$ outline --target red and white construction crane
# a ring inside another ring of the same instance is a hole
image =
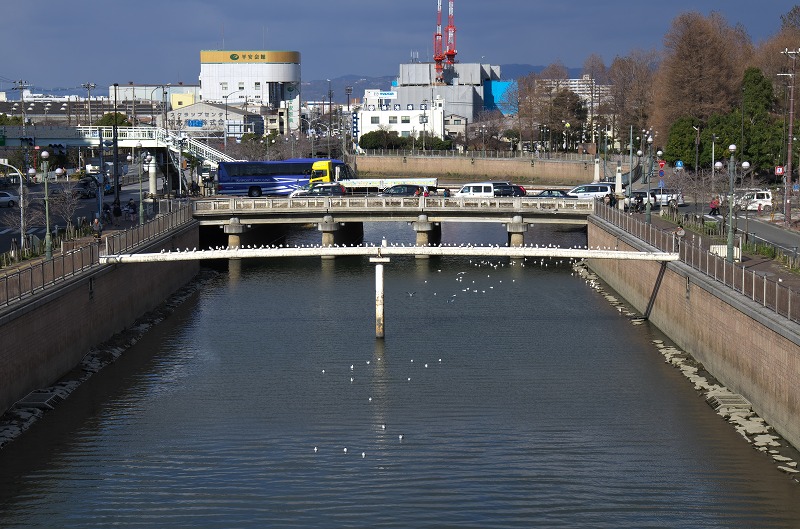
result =
[[[454,22],[454,0],[448,0],[448,24],[445,29],[446,43],[446,49],[443,45],[442,22],[442,0],[438,0],[436,33],[434,35],[434,53],[433,58],[435,63],[436,75],[436,83],[444,83],[444,78],[443,74],[445,61],[449,65],[455,64],[456,50],[456,28]]]

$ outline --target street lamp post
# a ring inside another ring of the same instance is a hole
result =
[[[732,144],[729,147],[730,155],[728,167],[729,177],[729,195],[728,200],[729,204],[728,221],[727,246],[727,260],[732,263],[734,260],[734,225],[733,221],[734,207],[734,192],[735,170],[735,162],[734,157],[736,149],[736,145]]]
[[[652,207],[651,200],[651,179],[653,168],[652,148],[653,138],[650,133],[647,138],[648,148],[647,178],[647,191],[645,209],[645,224],[651,224],[651,211]]]
[[[222,96],[224,100],[225,104],[225,110],[224,129],[223,133],[224,139],[224,150],[227,151],[228,124],[228,100],[229,96],[242,90],[236,90],[226,95]]]
[[[485,125],[481,125],[480,128],[482,139],[482,146],[483,156],[485,159],[486,155],[486,151],[485,136],[486,129]]]
[[[52,240],[50,230],[49,203],[48,188],[48,161],[49,155],[48,151],[42,151],[41,153],[44,184],[44,192],[45,214],[46,225],[45,244],[45,255],[47,259],[52,259]]]
[[[425,147],[426,125],[428,120],[426,112],[427,112],[428,100],[424,98],[422,107],[423,115],[420,120],[422,124],[423,128],[422,135],[422,149],[424,155]]]
[[[17,174],[20,180],[19,191],[20,220],[20,252],[25,248],[25,236],[24,213],[24,193],[23,180],[24,180],[22,172],[18,168],[6,163],[0,162],[0,165],[13,169]]]
[[[142,172],[142,167],[143,159],[141,151],[142,146],[141,142],[137,142],[134,149],[138,150],[138,159],[135,155],[127,157],[129,161],[138,161],[138,172],[139,194],[139,225],[142,226],[143,224],[143,215],[144,211],[143,204],[143,195]]]

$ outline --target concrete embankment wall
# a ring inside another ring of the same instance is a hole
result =
[[[51,385],[78,364],[88,351],[133,324],[135,320],[165,301],[167,297],[191,280],[199,270],[198,262],[106,265],[92,272],[51,287],[27,302],[19,303],[19,307],[4,311],[0,316],[0,334],[3,338],[0,348],[0,414],[31,391]],[[150,252],[198,246],[198,225],[190,222],[185,228],[177,230],[140,250]]]
[[[505,159],[458,156],[454,157],[392,156],[361,156],[356,160],[359,176],[365,178],[373,176],[402,177],[406,176],[425,177],[437,177],[442,181],[455,181],[460,182],[490,180],[510,180],[514,182],[538,185],[542,187],[557,185],[570,186],[594,181],[594,161],[551,161],[534,158],[523,158]],[[607,169],[612,177],[616,170],[616,164],[609,162]],[[628,171],[625,165],[622,171]],[[601,165],[601,179],[603,170]]]
[[[800,326],[782,317],[681,263],[669,263],[667,267],[649,319],[681,348],[702,363],[710,373],[731,390],[744,396],[753,404],[753,409],[795,447],[800,447]],[[640,312],[645,311],[659,273],[660,263],[640,261],[590,260],[589,265],[599,276]],[[643,250],[643,244],[615,227],[595,218],[589,218],[588,241],[590,246],[612,247],[621,250]]]

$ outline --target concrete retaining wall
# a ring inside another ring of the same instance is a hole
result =
[[[594,176],[594,162],[572,161],[550,161],[538,159],[524,158],[509,159],[457,157],[373,156],[361,156],[356,160],[359,177],[367,178],[373,176],[404,176],[437,177],[441,180],[472,181],[508,179],[518,183],[536,184],[541,186],[558,185],[568,186],[591,182]],[[616,164],[608,169],[616,172]],[[622,171],[628,171],[625,166]]]
[[[682,349],[701,362],[710,373],[731,390],[742,395],[751,402],[755,411],[796,448],[800,447],[800,326],[779,316],[681,263],[669,263],[649,319]],[[658,275],[660,264],[647,262],[603,260],[593,260],[588,264],[599,276],[640,312],[645,310]],[[588,241],[590,246],[614,247],[623,250],[643,250],[642,243],[613,226],[595,218],[589,218]]]
[[[3,338],[0,344],[0,415],[13,404],[32,391],[52,384],[77,365],[90,348],[105,341],[132,324],[139,317],[161,304],[171,294],[191,280],[199,270],[198,262],[182,262],[135,265],[111,265],[63,283],[57,287],[51,287],[34,299],[0,315],[0,334]],[[142,250],[150,252],[198,246],[198,227],[194,222]]]

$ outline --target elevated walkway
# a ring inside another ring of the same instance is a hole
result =
[[[46,148],[52,145],[67,147],[99,147],[101,141],[108,146],[113,139],[113,127],[81,126],[72,127],[54,126],[7,126],[0,128],[0,135],[5,136],[5,145],[12,147],[37,146]],[[155,127],[117,127],[117,143],[120,148],[131,149],[140,144],[145,149],[153,150],[162,148],[176,154],[182,149],[202,161],[203,165],[215,169],[220,161],[235,161],[236,159],[191,137],[182,137],[172,131]]]

